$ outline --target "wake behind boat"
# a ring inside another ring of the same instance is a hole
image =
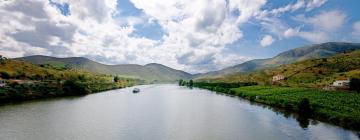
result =
[[[139,88],[134,88],[133,91],[133,93],[137,93],[141,91],[140,90]]]

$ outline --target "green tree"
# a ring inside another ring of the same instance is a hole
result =
[[[3,71],[2,72],[1,70],[0,75],[3,79],[9,79],[11,77],[7,72]]]
[[[350,81],[349,85],[351,90],[357,91],[357,93],[360,93],[360,79],[356,78],[351,78]]]
[[[6,60],[7,60],[7,58],[2,56],[1,54],[0,57],[0,61],[1,65],[4,65]]]
[[[63,89],[64,93],[68,95],[85,95],[90,93],[91,92],[88,87],[84,84],[83,84],[80,82],[73,80],[67,80],[64,82]]]
[[[178,84],[180,85],[178,86],[182,86],[183,81],[184,80],[180,79]]]
[[[299,115],[303,116],[308,117],[312,115],[313,111],[310,105],[310,101],[306,98],[303,98],[300,102],[298,106],[298,111]]]
[[[120,80],[118,76],[115,76],[114,78],[114,82],[119,82],[119,80]]]
[[[193,80],[190,80],[189,82],[189,86],[192,87],[193,87]]]

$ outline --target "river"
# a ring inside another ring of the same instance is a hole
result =
[[[191,89],[174,85],[162,84],[164,85],[154,85],[136,86],[142,90],[137,94],[132,94],[132,88],[115,90],[79,97],[69,97],[41,100],[31,101],[15,104],[0,106],[0,140],[41,140],[45,139],[58,140],[82,139],[89,140],[95,139],[108,140],[139,140],[143,139],[150,140],[242,140],[304,140],[308,139],[315,140],[359,140],[359,134],[333,125],[312,120],[299,123],[298,119],[292,115],[275,111],[261,105],[253,104],[245,100],[218,94],[210,91],[195,88]]]

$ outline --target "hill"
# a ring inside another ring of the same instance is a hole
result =
[[[9,59],[5,59],[0,56],[0,80],[5,83],[0,88],[0,104],[11,101],[16,101],[61,96],[86,95],[84,94],[95,93],[101,91],[113,89],[122,88],[139,84],[142,84],[143,80],[129,78],[119,77],[116,78],[117,80],[112,76],[101,74],[96,74],[84,71],[68,69],[61,69],[53,67],[50,65],[40,65],[32,64],[27,62]]]
[[[259,59],[248,61],[247,62],[230,67],[217,71],[203,74],[197,77],[199,79],[209,77],[220,77],[223,75],[234,73],[243,72],[249,72],[257,70],[279,66],[285,64],[290,64],[292,63],[310,59],[323,58],[333,56],[340,53],[349,52],[360,49],[360,43],[348,43],[332,42],[327,43],[318,44],[297,48],[281,53],[276,56],[272,58],[264,59]]]
[[[224,82],[228,83],[245,82],[255,82],[261,84],[270,84],[273,76],[280,74],[285,76],[286,80],[281,84],[289,86],[300,87],[307,87],[320,88],[330,84],[336,80],[342,79],[353,78],[360,78],[360,50],[356,50],[348,53],[342,53],[331,57],[325,58],[305,60],[291,64],[282,65],[277,67],[254,71],[255,72],[240,73],[236,73],[225,75],[221,77],[211,78],[201,78],[196,80],[199,81]]]
[[[105,74],[118,75],[124,77],[137,78],[146,80],[149,82],[174,82],[180,79],[189,79],[193,76],[191,74],[178,70],[173,69],[169,67],[159,64],[154,63],[145,65],[144,66],[140,65],[132,64],[111,65],[107,65],[96,62],[86,58],[80,57],[60,58],[45,56],[38,55],[34,56],[29,56],[16,59],[21,60],[29,62],[36,64],[49,64],[60,69],[62,68],[66,68],[84,70],[95,73]]]

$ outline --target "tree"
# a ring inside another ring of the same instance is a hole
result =
[[[87,86],[86,85],[74,80],[67,80],[64,82],[63,89],[64,93],[68,95],[85,95],[91,93],[91,92]]]
[[[178,84],[180,85],[178,86],[182,86],[183,81],[184,80],[180,79]]]
[[[311,108],[310,103],[310,102],[307,98],[303,98],[300,102],[298,106],[298,112],[300,116],[309,117],[312,115],[313,111]]]
[[[114,82],[119,82],[119,80],[120,80],[118,76],[115,76],[114,78]]]
[[[1,65],[4,65],[6,60],[7,60],[7,58],[2,56],[1,54],[0,57],[0,61]]]
[[[0,75],[3,79],[9,79],[10,77],[10,76],[7,72],[3,71],[2,72],[1,70]]]
[[[192,87],[193,85],[193,80],[190,80],[189,82],[189,86]]]
[[[356,78],[351,78],[350,81],[349,85],[351,90],[354,90],[358,92],[356,93],[360,93],[360,79]]]

